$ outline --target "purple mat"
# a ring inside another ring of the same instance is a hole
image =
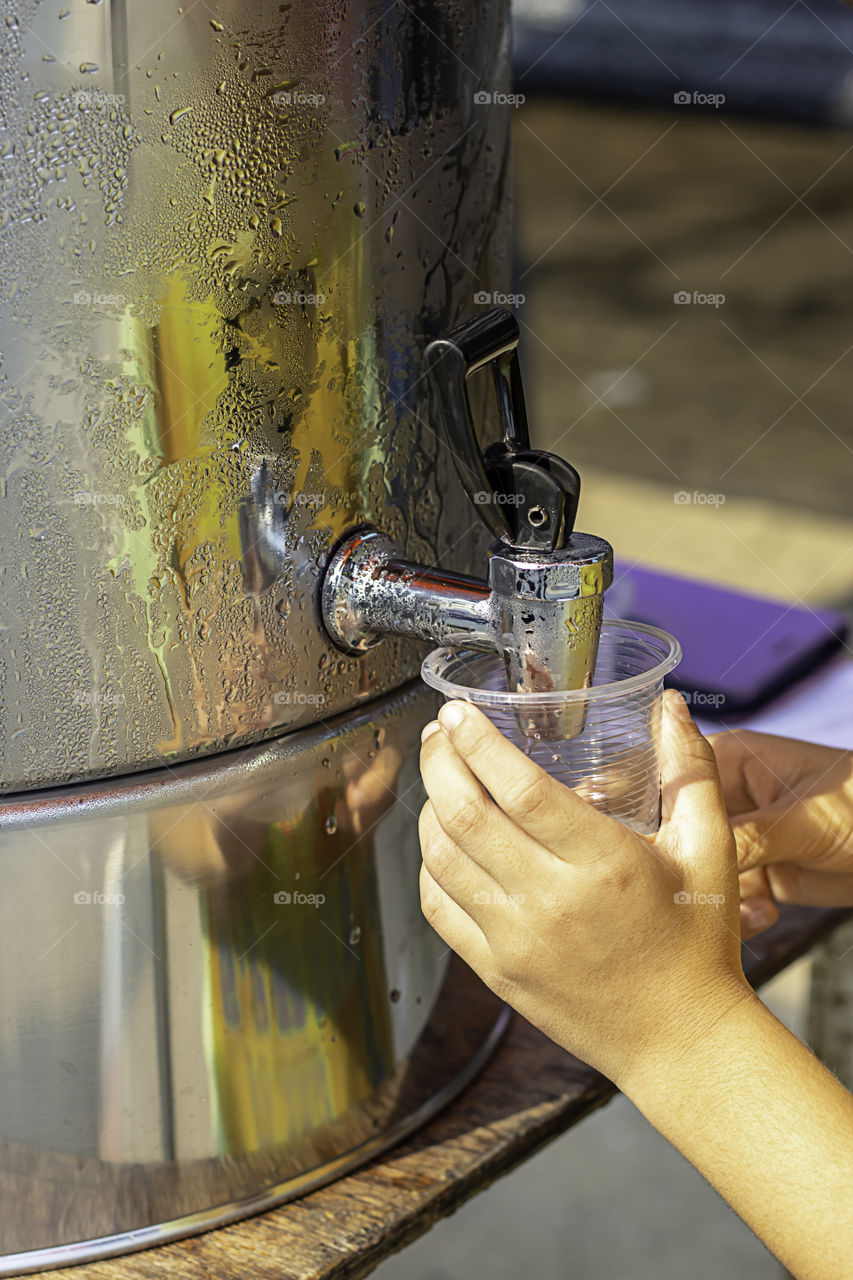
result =
[[[681,641],[684,659],[667,680],[667,684],[683,691],[697,714],[708,716],[730,715],[753,709],[794,684],[827,658],[847,636],[847,620],[839,612],[768,600],[700,581],[634,566],[620,573],[617,562],[616,580],[606,597],[608,615],[650,623],[668,631]]]

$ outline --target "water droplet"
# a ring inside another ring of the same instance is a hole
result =
[[[355,946],[360,942],[361,934],[361,929],[359,926],[355,926],[350,930],[349,937],[349,943],[351,946]]]
[[[392,988],[389,994],[390,1001],[393,1003],[399,1002],[401,998],[401,992],[396,988]]]
[[[322,767],[327,768],[327,769],[331,767],[331,763],[330,758],[324,757],[321,762]]]
[[[192,105],[186,107],[176,109],[169,114],[169,123],[173,125],[177,123],[193,111]]]
[[[79,70],[81,74],[93,74],[99,72],[99,65],[91,62],[82,62],[79,66]]]
[[[333,813],[327,817],[325,824],[325,831],[327,835],[331,836],[335,834],[337,830],[337,819]]]
[[[386,729],[384,727],[375,729],[373,736],[374,744],[377,751],[381,748],[384,742],[386,734]]]
[[[366,207],[365,202],[360,201],[353,204],[353,210],[356,215],[361,218],[365,217]]]
[[[225,29],[222,23],[212,19],[210,21],[210,25],[212,29],[218,32],[221,32]]]

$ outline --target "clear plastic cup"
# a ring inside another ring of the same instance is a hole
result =
[[[449,699],[462,699],[477,705],[505,736],[554,777],[576,791],[596,807],[640,833],[651,834],[660,824],[660,780],[658,750],[664,677],[680,662],[681,647],[671,635],[652,626],[628,621],[604,619],[593,684],[581,690],[514,693],[507,691],[503,658],[497,653],[441,648],[432,652],[422,664],[422,678]],[[554,734],[553,725],[574,724],[578,731],[562,738]],[[535,725],[547,726],[540,733]]]

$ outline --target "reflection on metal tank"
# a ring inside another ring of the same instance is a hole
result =
[[[328,549],[344,530],[363,521],[389,532],[413,560],[466,571],[483,564],[474,518],[432,430],[422,362],[423,345],[471,311],[477,291],[506,285],[507,107],[476,101],[478,89],[508,89],[505,3],[397,5],[218,0],[180,10],[169,2],[21,0],[6,18],[0,68],[2,230],[0,511],[2,668],[0,782],[9,792],[147,768],[233,747],[334,715],[417,675],[420,653],[408,641],[390,640],[359,661],[332,649],[316,619],[315,590]]]
[[[384,529],[415,561],[463,570],[483,567],[476,520],[432,429],[422,358],[425,343],[471,312],[478,291],[506,287],[507,108],[478,100],[508,86],[505,0],[402,4],[212,0],[180,8],[171,0],[18,0],[6,17],[0,64],[0,413],[0,789],[0,1213],[0,1275],[135,1249],[253,1212],[331,1178],[396,1140],[446,1101],[483,1062],[503,1024],[503,1009],[425,924],[418,903],[418,733],[437,703],[418,682],[420,647],[394,638],[361,657],[344,657],[326,638],[315,597],[331,547],[360,523]]]
[[[417,685],[383,697],[350,718],[171,770],[32,793],[0,807],[3,894],[0,898],[0,1276],[154,1245],[267,1208],[374,1156],[440,1107],[479,1068],[504,1024],[501,1006],[431,931],[419,909],[416,823],[419,794],[417,750],[421,726],[436,709],[433,693]]]

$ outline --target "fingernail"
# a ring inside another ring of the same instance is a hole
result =
[[[690,720],[690,709],[683,695],[677,690],[670,689],[665,692],[665,703],[667,711],[676,718],[682,720]]]
[[[747,926],[752,930],[761,930],[769,926],[773,920],[773,910],[766,902],[746,905],[742,908]]]
[[[426,725],[422,731],[421,736],[421,741],[422,743],[435,734],[435,733],[440,731],[441,727],[437,720],[434,720]]]
[[[441,725],[444,729],[451,731],[460,725],[464,717],[465,713],[464,707],[458,700],[447,704],[440,710],[438,719]]]

